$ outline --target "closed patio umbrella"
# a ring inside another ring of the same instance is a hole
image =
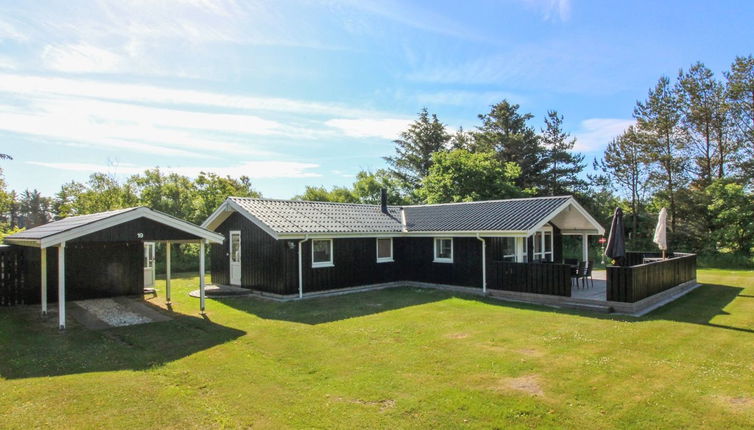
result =
[[[658,247],[662,252],[662,257],[665,258],[667,249],[667,210],[663,207],[659,213],[658,222],[655,231],[653,241]]]
[[[616,265],[622,265],[624,259],[626,254],[625,251],[624,230],[623,213],[621,208],[616,208],[611,224],[611,226],[605,251],[605,255],[611,259],[614,260]]]

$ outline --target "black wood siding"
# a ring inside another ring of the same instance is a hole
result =
[[[200,238],[188,233],[145,218],[139,218],[124,223],[92,233],[70,241],[69,243],[78,242],[125,242],[141,240],[145,241],[166,240],[196,240]],[[143,237],[139,238],[137,233],[142,233]]]
[[[229,285],[229,239],[231,230],[239,230],[241,234],[241,286],[262,291],[279,294],[292,294],[298,291],[298,275],[297,246],[296,241],[290,241],[295,244],[292,250],[288,245],[289,241],[285,240],[278,241],[240,214],[234,213],[219,226],[215,231],[222,234],[225,238],[222,245],[212,244],[211,249],[211,269],[212,283]]]
[[[95,243],[67,242],[65,249],[66,281],[66,300],[76,300],[92,298],[143,294],[144,281],[143,262],[143,243],[138,241],[115,243],[103,242]],[[23,247],[25,270],[25,283],[29,293],[29,303],[40,303],[41,269],[40,248]],[[48,302],[57,301],[58,277],[58,247],[46,248],[47,256],[47,270]]]
[[[453,263],[434,263],[434,237],[411,237],[402,238],[404,241],[396,260],[401,264],[402,278],[397,280],[405,280],[462,286],[481,287],[482,279],[482,269],[481,265],[482,243],[475,237],[453,237]]]
[[[397,251],[405,246],[408,238],[393,238],[393,248],[394,262],[376,263],[376,238],[345,238],[333,240],[333,259],[334,267],[312,268],[311,239],[303,244],[303,292],[309,292],[389,282],[406,279],[402,274],[401,258]]]

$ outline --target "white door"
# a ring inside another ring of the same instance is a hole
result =
[[[151,242],[144,242],[144,286],[145,288],[154,286],[155,278],[155,269],[154,265],[155,261],[155,243]]]
[[[241,235],[240,231],[230,231],[230,250],[229,254],[230,262],[230,285],[241,285]]]

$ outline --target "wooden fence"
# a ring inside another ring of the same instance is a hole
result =
[[[27,303],[28,299],[28,292],[25,287],[24,255],[19,249],[5,246],[0,246],[0,306],[12,306]]]
[[[629,266],[610,266],[606,267],[607,275],[607,300],[632,303],[692,280],[696,278],[696,254],[689,254],[675,253],[673,257],[665,260]],[[636,256],[630,257],[635,261],[639,261]],[[643,255],[645,253],[627,253]]]
[[[494,261],[488,264],[488,288],[491,289],[571,297],[571,267],[568,265],[548,263],[521,263]]]

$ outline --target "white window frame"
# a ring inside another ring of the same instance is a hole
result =
[[[554,261],[554,232],[551,227],[547,228],[547,227],[537,231],[533,236],[533,243],[537,238],[537,234],[541,235],[540,236],[540,252],[536,252],[536,243],[533,250],[532,258],[534,262],[541,261]],[[546,251],[546,242],[545,238],[549,233],[550,239],[550,251]],[[549,260],[545,260],[547,256],[550,256]]]
[[[433,258],[434,256],[433,262],[438,263],[453,263],[454,259],[454,254],[453,237],[434,237],[433,240]],[[450,258],[438,257],[438,250],[437,243],[441,240],[450,240]]]
[[[394,262],[393,244],[393,240],[392,236],[387,238],[375,238],[376,254],[376,262],[381,263]],[[379,240],[390,240],[390,257],[379,257]]]
[[[503,240],[512,240],[513,242],[513,254],[505,254],[502,256],[502,260],[508,262],[517,262],[518,260],[518,255],[516,251],[517,247],[517,238],[513,237],[503,237]]]
[[[311,248],[311,267],[314,268],[330,267],[334,267],[333,239],[312,239]],[[325,261],[317,262],[314,261],[314,242],[318,241],[328,241],[330,250],[329,254],[330,258],[329,261]]]

